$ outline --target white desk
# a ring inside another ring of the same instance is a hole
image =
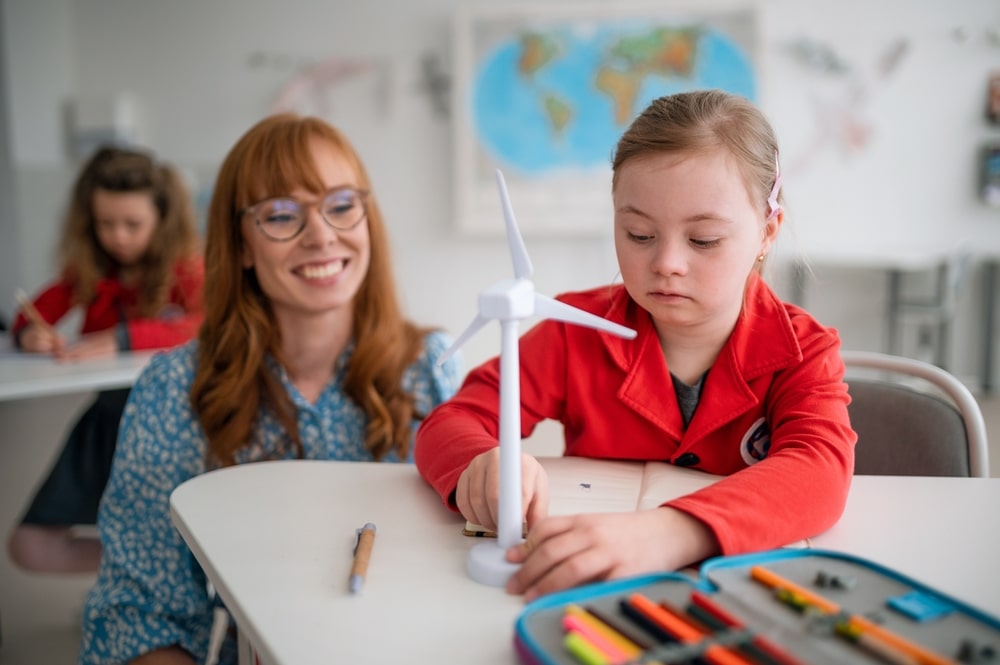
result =
[[[111,358],[90,360],[70,363],[56,361],[49,355],[23,354],[8,351],[0,353],[0,401],[127,387],[132,385],[139,374],[155,353],[150,351],[123,353]]]
[[[236,620],[267,664],[302,665],[336,662],[468,662],[513,665],[518,661],[511,645],[515,617],[524,607],[520,599],[467,578],[464,557],[475,540],[461,535],[462,518],[447,511],[413,466],[347,462],[293,461],[244,465],[206,474],[181,485],[171,497],[172,518]],[[1000,544],[994,511],[1000,503],[1000,479],[920,478],[856,476],[844,518],[833,530],[813,540],[813,547],[845,551],[885,564],[991,613],[1000,614]],[[355,529],[371,520],[379,528],[363,594],[351,597],[346,589]],[[711,482],[713,477],[677,468],[681,492]]]

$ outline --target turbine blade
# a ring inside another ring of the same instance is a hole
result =
[[[504,177],[501,171],[497,168],[496,175],[506,226],[507,238],[516,278],[530,278],[533,273],[533,268],[521,235],[518,228],[509,197]]]
[[[636,331],[543,295],[535,293],[535,314],[544,318],[552,319],[598,329],[628,339],[633,339],[637,335]]]
[[[453,355],[472,337],[483,327],[489,322],[489,319],[483,317],[478,314],[461,334],[445,351],[438,360],[438,365],[442,364]]]

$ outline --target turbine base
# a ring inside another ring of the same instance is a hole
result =
[[[505,557],[506,550],[493,542],[475,544],[468,552],[467,563],[467,571],[470,577],[475,581],[485,585],[497,587],[504,587],[510,576],[519,568],[519,564],[509,563]]]

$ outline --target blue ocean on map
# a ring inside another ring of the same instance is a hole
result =
[[[749,56],[732,39],[708,27],[691,33],[690,44],[680,44],[690,66],[674,69],[663,65],[664,58],[677,53],[677,44],[669,43],[657,52],[655,44],[648,62],[637,59],[636,52],[621,49],[622,40],[636,39],[634,30],[610,26],[586,33],[563,29],[541,35],[547,49],[535,67],[525,69],[525,37],[515,35],[481,57],[474,72],[470,103],[476,139],[495,161],[529,175],[539,175],[558,169],[587,169],[608,167],[616,141],[634,117],[656,97],[693,89],[718,88],[755,100],[756,82]],[[627,98],[597,87],[598,75],[609,72],[634,83]],[[652,27],[645,29],[650,36],[664,36]],[[649,49],[650,39],[644,39],[643,47]],[[622,117],[623,104],[628,117]]]

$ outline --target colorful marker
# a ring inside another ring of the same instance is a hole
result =
[[[704,639],[707,635],[691,625],[662,604],[658,605],[639,593],[633,593],[628,598],[629,602],[652,621],[683,643],[695,643]],[[715,665],[754,665],[750,662],[732,650],[713,643],[705,649],[704,655],[707,660]]]
[[[583,665],[610,665],[609,661],[590,643],[582,636],[578,633],[572,631],[567,633],[564,639],[564,647],[579,664]]]
[[[653,643],[639,634],[621,621],[613,617],[592,605],[587,605],[584,609],[598,620],[603,623],[611,630],[619,634],[622,638],[638,647],[641,652],[652,648]]]
[[[745,628],[745,625],[707,596],[697,591],[692,591],[690,598],[692,605],[701,609],[715,618],[724,626],[730,629],[740,630]],[[780,647],[776,645],[766,638],[758,635],[754,637],[751,645],[761,652],[756,656],[760,659],[768,659],[778,665],[805,665],[803,663]]]
[[[836,623],[834,629],[837,634],[862,647],[883,660],[894,665],[918,665],[918,661],[893,647],[886,644],[872,634],[862,632],[846,621]]]
[[[847,619],[848,624],[860,633],[870,633],[881,642],[894,648],[913,659],[920,665],[957,665],[956,661],[933,652],[859,615],[850,615]],[[822,597],[770,570],[758,565],[751,568],[750,573],[751,578],[771,588],[791,592],[789,598],[797,598],[819,609],[826,614],[837,614],[842,611],[837,604]]]
[[[786,598],[797,599],[821,610],[825,613],[838,613],[840,609],[838,605],[787,579],[762,566],[756,565],[749,570],[751,578],[775,590],[782,589],[789,592]]]
[[[562,623],[567,632],[575,632],[579,634],[599,652],[607,662],[614,664],[625,663],[634,655],[638,655],[637,650],[629,653],[622,649],[597,629],[594,625],[578,615],[568,613],[563,616]]]
[[[642,651],[641,647],[620,632],[616,630],[589,611],[578,605],[572,604],[565,608],[567,614],[576,617],[581,621],[588,625],[629,659],[637,657]]]

